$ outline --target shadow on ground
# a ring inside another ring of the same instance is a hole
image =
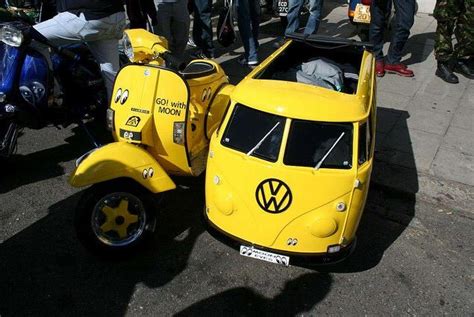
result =
[[[287,282],[281,292],[273,298],[269,299],[257,293],[251,288],[243,287],[233,288],[200,301],[194,304],[175,315],[178,316],[224,316],[228,315],[249,316],[269,316],[273,315],[280,316],[296,316],[304,312],[310,311],[312,307],[322,300],[330,290],[332,279],[330,275],[323,273],[306,273],[293,280]]]
[[[64,174],[64,168],[59,164],[76,159],[94,147],[84,130],[78,126],[72,129],[73,135],[65,139],[65,144],[31,153],[26,155],[17,154],[8,159],[4,164],[0,165],[0,173],[2,173],[2,180],[0,183],[0,193],[6,193],[16,188],[43,180],[62,175]],[[110,133],[97,124],[89,124],[89,128],[100,143],[104,144],[111,141]]]
[[[196,239],[203,231],[199,216],[204,204],[203,199],[203,178],[187,181],[186,186],[169,193],[162,203],[156,235],[148,248],[130,259],[118,263],[93,257],[78,244],[73,228],[73,211],[81,194],[76,194],[50,207],[48,215],[31,226],[0,244],[0,284],[3,290],[0,305],[0,316],[35,315],[39,313],[43,315],[101,315],[113,316],[124,315],[137,284],[142,283],[151,288],[163,286],[184,270]]]

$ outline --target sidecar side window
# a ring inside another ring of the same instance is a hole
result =
[[[256,110],[237,103],[234,109],[224,134],[221,140],[221,144],[225,146],[244,153],[248,155],[258,157],[275,163],[278,158],[286,119],[283,117]]]

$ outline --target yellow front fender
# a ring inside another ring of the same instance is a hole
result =
[[[138,146],[123,142],[114,142],[93,151],[87,156],[81,159],[78,165],[69,178],[69,183],[75,187],[81,187],[114,179],[126,177],[134,180],[152,192],[155,193],[167,191],[177,187],[165,171],[153,157],[147,152]]]

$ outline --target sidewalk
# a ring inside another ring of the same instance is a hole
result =
[[[434,37],[437,22],[429,14],[417,13],[403,60],[415,73],[415,78],[405,78],[390,74],[378,80],[377,96],[378,102],[378,116],[376,150],[376,162],[374,168],[373,183],[411,194],[419,193],[427,195],[436,200],[454,201],[461,203],[471,210],[469,202],[473,201],[474,171],[474,81],[460,76],[460,83],[456,85],[447,84],[434,75],[436,64],[433,53]],[[347,3],[342,0],[325,1],[322,23],[318,34],[351,38],[357,38],[355,27],[350,24],[347,18]],[[233,83],[239,82],[250,70],[237,64],[237,58],[243,51],[239,40],[235,45],[225,49],[216,44],[218,59]],[[262,23],[260,35],[260,49],[261,61],[273,52],[271,45],[282,31],[278,18],[274,18]]]

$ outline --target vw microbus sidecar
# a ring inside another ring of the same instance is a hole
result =
[[[169,175],[198,176],[205,170],[209,138],[220,122],[229,100],[226,92],[230,86],[227,77],[220,66],[214,62],[206,60],[194,60],[179,72],[163,66],[164,60],[169,64],[180,64],[167,51],[167,40],[142,30],[126,30],[124,49],[132,63],[123,67],[116,76],[111,104],[107,114],[108,127],[112,130],[115,141],[85,154],[76,161],[76,167],[69,179],[71,185],[77,187],[91,186],[84,194],[78,204],[75,223],[79,239],[89,248],[102,254],[119,253],[137,246],[143,241],[147,233],[154,230],[155,213],[152,202],[152,195],[170,190],[176,187]]]
[[[313,36],[305,38],[296,35],[267,59],[235,87],[230,95],[231,102],[221,125],[212,136],[206,174],[206,205],[204,213],[211,232],[224,240],[240,247],[240,255],[282,264],[307,262],[309,256],[312,263],[334,262],[345,258],[355,246],[356,232],[365,204],[373,162],[376,106],[374,70],[374,57],[367,49],[367,43]],[[320,57],[330,60],[348,70],[340,91],[282,79],[291,77],[287,73],[302,63]]]

